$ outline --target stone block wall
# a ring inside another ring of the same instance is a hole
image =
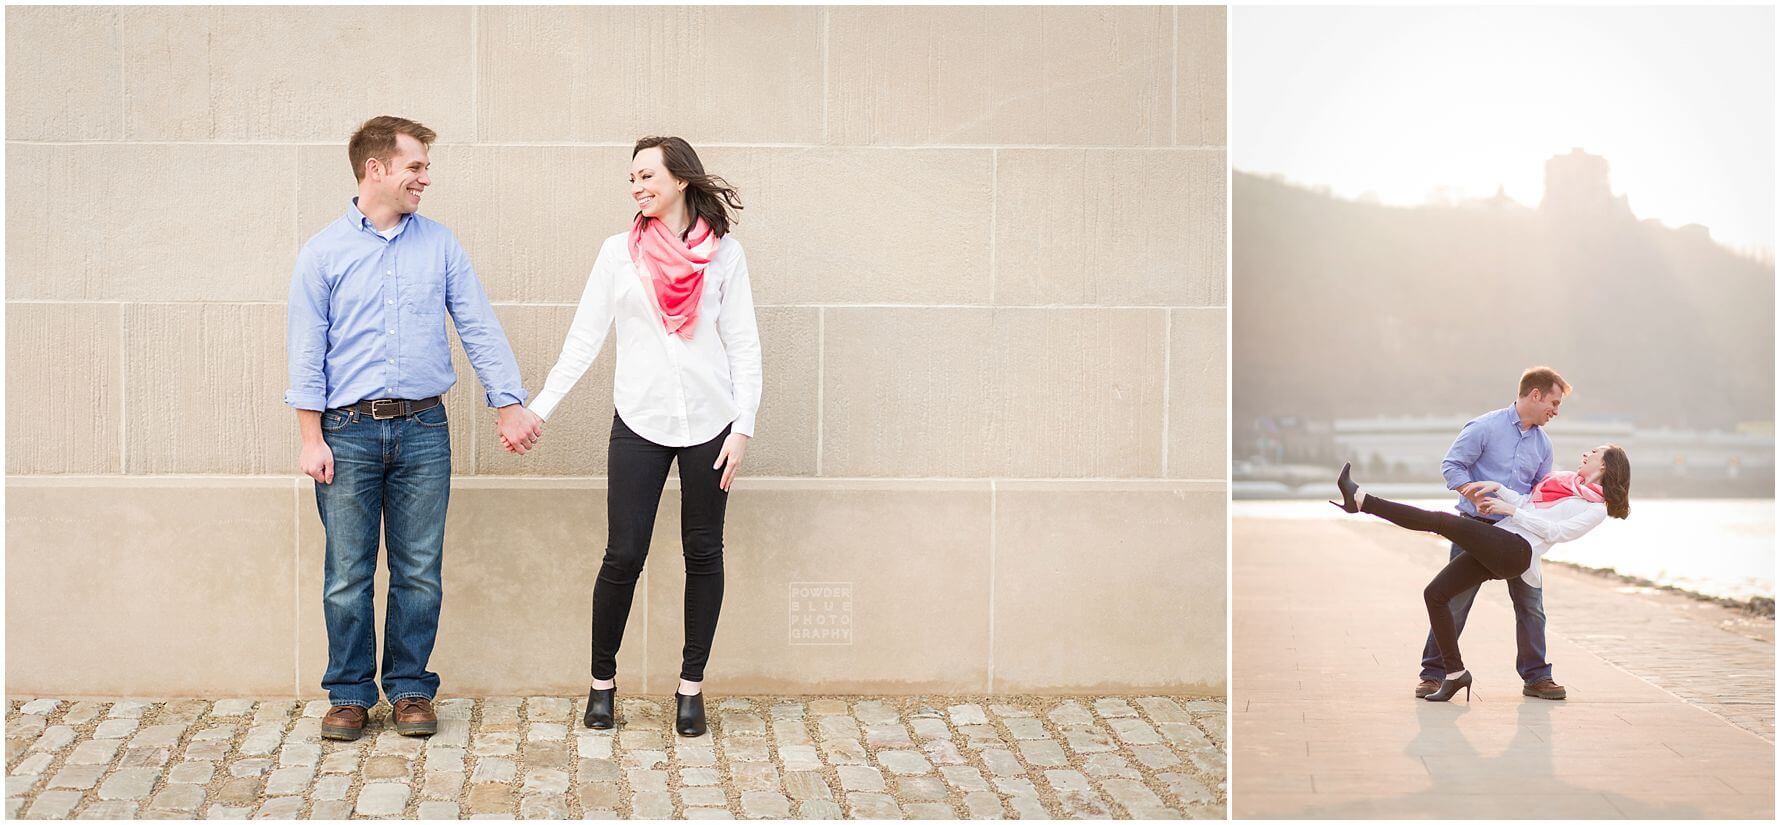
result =
[[[713,689],[837,692],[1225,689],[1226,306],[1225,17],[1222,7],[203,8],[15,7],[7,9],[7,678],[12,690],[73,695],[316,694],[326,652],[319,608],[321,534],[310,481],[295,472],[295,418],[285,406],[284,299],[298,246],[345,207],[354,189],[344,138],[371,114],[402,114],[438,131],[426,214],[452,227],[469,251],[535,393],[554,361],[600,240],[628,225],[628,147],[641,134],[680,134],[740,190],[745,206],[733,235],[747,246],[765,346],[764,408],[728,517],[728,592],[711,667]],[[519,458],[502,453],[462,351],[451,395],[456,480],[448,533],[445,608],[435,667],[459,695],[572,690],[585,680],[589,594],[603,548],[605,447],[611,416],[609,350],[554,416],[539,452]],[[639,690],[671,691],[680,647],[677,493],[669,491],[620,666]]]

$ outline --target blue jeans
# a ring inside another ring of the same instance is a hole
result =
[[[323,437],[334,454],[334,482],[315,485],[320,517],[325,529],[324,615],[328,636],[329,662],[322,683],[332,705],[374,706],[378,698],[373,590],[381,527],[388,555],[389,580],[381,679],[383,693],[392,703],[405,697],[435,697],[440,677],[426,668],[435,643],[441,602],[441,563],[451,469],[449,427],[443,404],[407,417],[381,420],[343,410],[326,410],[322,416]]]
[[[1551,677],[1552,667],[1546,660],[1545,623],[1541,588],[1531,586],[1517,575],[1506,580],[1516,619],[1517,670],[1527,685]],[[1421,678],[1439,681],[1444,678],[1443,658],[1431,631],[1424,646]],[[1470,609],[1481,585],[1451,599],[1449,603],[1458,633],[1462,633]],[[1453,543],[1449,559],[1457,558],[1463,549]]]

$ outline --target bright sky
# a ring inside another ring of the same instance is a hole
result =
[[[1575,7],[1365,8],[1236,6],[1230,10],[1230,150],[1233,167],[1246,172],[1273,173],[1353,199],[1369,192],[1386,204],[1427,203],[1438,186],[1464,197],[1487,197],[1501,184],[1512,199],[1532,207],[1542,197],[1544,161],[1577,147],[1608,159],[1613,192],[1628,195],[1634,214],[1673,226],[1700,222],[1724,245],[1774,249],[1775,111],[1774,10],[1756,7]]]

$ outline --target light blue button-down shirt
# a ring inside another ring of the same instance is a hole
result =
[[[445,322],[447,311],[492,407],[523,403],[527,398],[513,352],[465,252],[449,228],[417,214],[404,215],[390,239],[382,237],[354,200],[346,213],[313,236],[299,252],[289,295],[287,342],[289,383],[284,402],[297,409],[314,410],[342,407],[365,399],[388,398],[420,399],[442,394],[456,383]]]
[[[1450,490],[1474,481],[1493,481],[1524,495],[1530,493],[1533,486],[1551,470],[1553,458],[1551,442],[1541,426],[1533,426],[1522,430],[1516,409],[1512,406],[1482,415],[1466,423],[1442,462],[1442,472]],[[1478,515],[1475,505],[1461,495],[1459,510],[1470,515]]]

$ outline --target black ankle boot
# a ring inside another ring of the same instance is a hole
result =
[[[614,704],[616,687],[606,689],[590,688],[583,724],[590,729],[604,730],[614,728]]]
[[[689,737],[702,736],[706,731],[706,721],[702,693],[688,696],[676,692],[677,713],[676,730],[679,735]]]

